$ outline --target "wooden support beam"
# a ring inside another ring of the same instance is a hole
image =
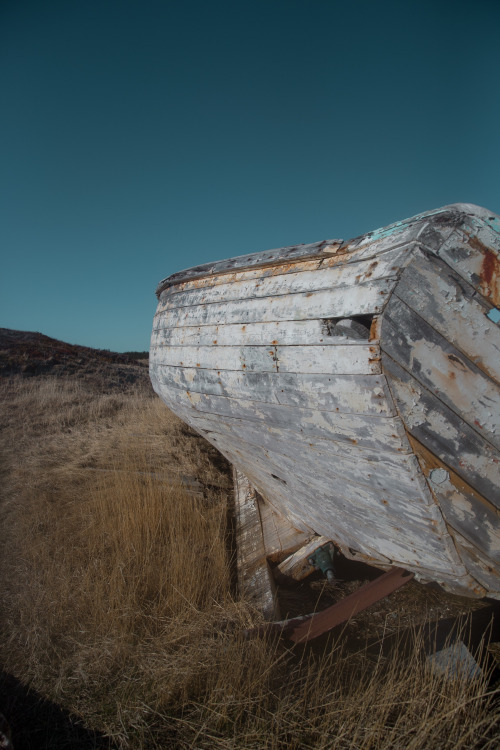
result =
[[[327,537],[321,536],[315,536],[307,541],[308,542],[278,565],[278,569],[282,574],[290,577],[296,580],[302,580],[314,572],[315,568],[308,563],[308,557],[319,547],[330,541]]]

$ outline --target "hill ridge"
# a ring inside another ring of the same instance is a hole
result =
[[[13,375],[34,376],[49,374],[64,376],[70,375],[85,376],[99,374],[110,376],[116,386],[130,384],[146,377],[148,352],[116,352],[68,343],[51,337],[39,332],[25,331],[6,328],[0,328],[0,376],[4,377]]]

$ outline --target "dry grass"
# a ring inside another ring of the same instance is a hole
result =
[[[100,729],[122,748],[468,748],[497,746],[499,719],[497,698],[485,681],[445,680],[432,674],[420,656],[419,632],[404,659],[399,653],[373,660],[364,651],[353,655],[331,640],[321,653],[309,648],[290,650],[281,642],[244,641],[241,630],[259,619],[257,613],[232,595],[227,536],[228,479],[214,451],[173,416],[146,387],[134,387],[123,393],[101,394],[88,381],[47,379],[5,381],[2,386],[3,494],[0,510],[3,530],[2,561],[2,664],[7,671],[81,717],[86,726]],[[205,496],[188,494],[178,485],[182,475],[196,476],[206,487]]]

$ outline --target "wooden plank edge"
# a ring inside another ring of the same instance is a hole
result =
[[[238,582],[241,594],[249,598],[263,614],[265,620],[279,619],[279,609],[274,578],[265,554],[262,525],[255,490],[244,474],[233,466],[234,495],[235,499]]]

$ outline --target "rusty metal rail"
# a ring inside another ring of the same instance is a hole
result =
[[[295,643],[304,643],[317,637],[327,632],[336,626],[343,623],[403,586],[413,578],[413,573],[400,568],[393,568],[335,604],[320,612],[290,619],[279,622],[268,623],[245,633],[249,636],[261,636],[274,633],[284,635]]]

